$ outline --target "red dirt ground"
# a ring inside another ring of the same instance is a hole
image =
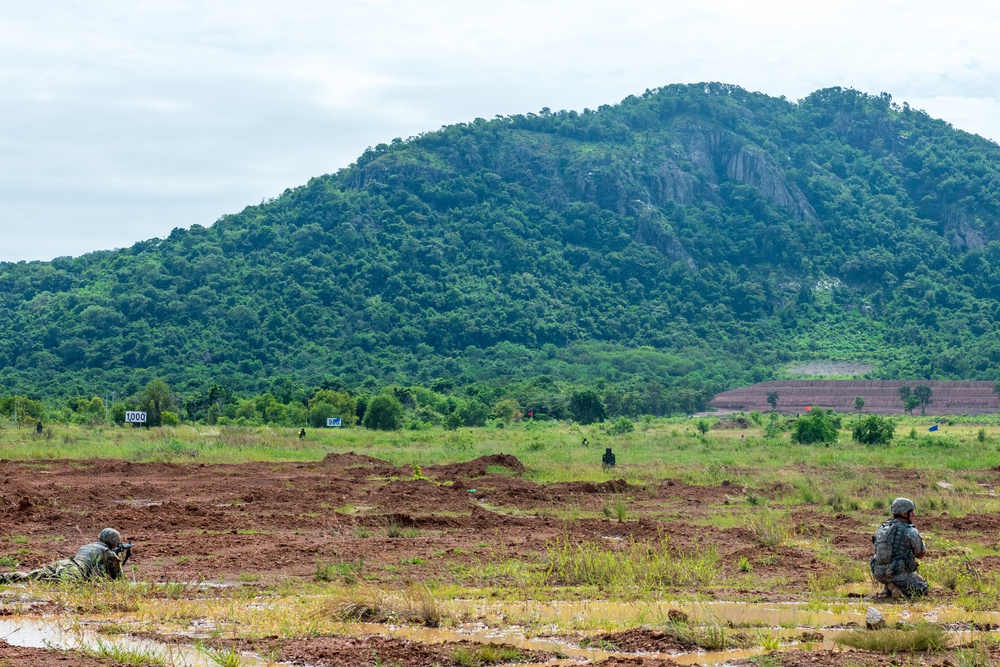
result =
[[[547,544],[560,539],[601,542],[610,548],[667,537],[672,549],[715,546],[722,575],[739,578],[738,563],[744,557],[754,565],[746,589],[716,590],[718,598],[764,600],[808,599],[809,575],[830,574],[831,566],[799,546],[762,547],[745,527],[719,528],[709,524],[728,502],[740,502],[746,490],[727,481],[715,486],[694,486],[672,479],[653,486],[633,486],[622,480],[541,484],[519,478],[520,463],[512,457],[486,457],[465,463],[424,468],[425,479],[412,479],[414,471],[358,454],[332,454],[313,464],[187,465],[112,461],[0,462],[0,554],[20,559],[22,570],[69,556],[106,526],[115,526],[135,545],[133,577],[150,581],[220,581],[236,583],[259,576],[256,587],[292,579],[314,581],[317,561],[362,562],[363,574],[383,586],[430,580],[465,583],[462,566],[477,566],[501,554],[540,563]],[[834,554],[864,563],[871,549],[870,535],[882,517],[870,511],[836,515],[822,505],[798,505],[789,521],[801,536],[826,539]],[[928,514],[919,520],[939,537],[968,540],[967,530],[993,537],[1000,528],[999,515],[984,514],[960,519]],[[283,643],[282,650],[327,651],[330,663],[309,659],[314,664],[357,664],[335,661],[349,638],[337,637]],[[631,631],[606,637],[625,651],[670,650],[662,637]],[[598,516],[611,497],[627,497],[629,521],[600,518],[559,518],[579,511]],[[882,478],[917,483],[911,472],[892,468],[876,471]],[[390,655],[400,640],[369,639],[369,645]],[[391,523],[417,530],[408,537],[389,538],[386,527]],[[1000,557],[976,560],[981,572],[1000,570]],[[812,657],[781,653],[778,658],[795,667]],[[671,664],[647,660],[603,663],[609,665]],[[753,581],[784,581],[763,592]],[[758,495],[781,495],[782,489],[761,488]],[[430,665],[442,657],[403,664]],[[490,473],[492,466],[504,466],[506,474]],[[89,667],[89,661],[57,663]],[[826,664],[841,664],[837,653]],[[820,476],[823,470],[802,470]],[[943,599],[950,593],[934,590]]]
[[[119,664],[85,657],[77,653],[71,652],[65,652],[48,649],[28,648],[12,646],[0,641],[0,665],[7,667],[126,667]],[[129,667],[139,667],[133,665]]]
[[[755,550],[752,537],[741,528],[725,530],[689,523],[707,516],[711,506],[743,491],[733,486],[699,487],[668,480],[656,488],[630,487],[626,482],[539,484],[506,474],[489,474],[486,467],[500,465],[517,472],[522,466],[514,457],[487,457],[461,464],[428,467],[421,473],[429,479],[397,479],[414,472],[356,454],[332,454],[316,464],[187,465],[110,461],[23,463],[0,461],[0,552],[17,558],[23,570],[69,556],[106,526],[115,526],[136,545],[132,562],[136,578],[157,581],[236,580],[240,574],[260,575],[262,585],[290,577],[313,578],[318,560],[362,561],[365,573],[382,582],[450,578],[453,564],[478,565],[498,548],[530,558],[544,551],[546,543],[567,534],[578,540],[634,539],[646,540],[665,535],[677,549],[713,542],[723,556]],[[611,495],[628,495],[631,521],[584,518],[567,523],[553,514],[568,507],[598,513]],[[784,550],[781,569],[808,567],[811,558],[793,549]],[[409,538],[387,538],[387,524],[416,528],[420,534]],[[687,520],[659,520],[673,509]],[[425,564],[400,566],[401,561],[424,558]]]
[[[718,508],[744,495],[742,488],[724,481],[719,486],[694,486],[670,479],[657,486],[631,486],[623,480],[537,484],[509,474],[488,474],[487,467],[501,465],[514,472],[523,468],[514,457],[486,457],[461,464],[428,467],[421,473],[429,479],[411,479],[413,471],[357,454],[332,454],[316,464],[187,465],[110,461],[23,463],[0,461],[0,554],[15,557],[25,569],[70,556],[106,526],[117,527],[134,547],[135,578],[154,581],[240,581],[240,574],[258,576],[261,586],[290,578],[313,579],[318,560],[362,562],[364,575],[383,583],[427,580],[455,581],[455,565],[478,565],[501,552],[535,561],[549,542],[563,538],[598,541],[611,546],[666,537],[673,548],[714,545],[724,574],[733,574],[741,557],[753,560],[755,577],[785,576],[791,581],[785,590],[771,592],[771,600],[807,592],[806,575],[827,569],[811,552],[792,546],[761,547],[744,527],[722,529],[707,525]],[[791,517],[800,535],[826,537],[839,556],[865,560],[870,549],[870,535],[881,517],[872,516],[870,524],[844,515],[833,515],[820,505],[802,505]],[[960,519],[938,516],[921,517],[922,524],[944,535],[974,530],[990,535],[1000,530],[1000,515],[979,515]],[[610,497],[627,497],[629,520],[560,517],[570,508],[599,515]],[[417,530],[400,539],[386,536],[389,523]]]

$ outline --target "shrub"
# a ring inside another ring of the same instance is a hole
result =
[[[950,639],[945,631],[939,625],[928,623],[920,623],[910,630],[888,629],[875,631],[859,630],[847,632],[835,638],[835,643],[859,649],[891,654],[902,652],[920,652],[941,650],[948,647]]]
[[[813,408],[810,414],[796,419],[792,427],[792,441],[800,444],[831,443],[836,441],[838,432],[833,413],[819,408]]]
[[[871,414],[856,421],[853,430],[852,437],[857,442],[868,445],[888,445],[894,437],[895,424],[892,420],[875,414]]]
[[[746,513],[743,520],[744,525],[754,536],[758,543],[769,546],[779,546],[785,543],[791,536],[792,532],[784,522],[781,515],[767,509],[762,509]]]
[[[627,433],[633,432],[635,427],[633,422],[626,417],[622,416],[612,424],[612,426],[608,429],[608,433],[614,435],[623,435]]]
[[[174,426],[178,425],[180,421],[179,417],[176,413],[169,411],[163,411],[160,416],[161,421],[161,425],[166,426]]]
[[[569,409],[574,419],[582,424],[587,424],[604,421],[607,415],[607,411],[604,403],[595,391],[589,390],[575,391],[570,398]]]
[[[395,430],[399,428],[402,422],[403,410],[401,403],[393,396],[384,394],[374,397],[368,404],[362,422],[365,428],[376,430]]]

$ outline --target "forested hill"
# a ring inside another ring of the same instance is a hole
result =
[[[718,390],[771,377],[787,361],[817,357],[873,362],[876,377],[1000,378],[997,323],[1000,292],[1000,146],[889,99],[837,88],[818,91],[796,104],[722,84],[671,85],[594,111],[543,112],[461,124],[369,149],[351,166],[233,215],[124,249],[44,262],[0,264],[0,377],[6,389],[42,396],[134,390],[158,374],[183,393],[217,383],[239,392],[260,392],[285,379],[306,385],[336,378],[348,387],[438,383],[458,387],[574,384],[596,386],[617,412],[662,413],[676,408],[678,387],[691,387],[703,398]]]

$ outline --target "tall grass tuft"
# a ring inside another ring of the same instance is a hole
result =
[[[482,667],[489,665],[507,663],[518,663],[524,661],[524,656],[515,648],[507,646],[501,646],[491,643],[472,649],[464,647],[455,648],[450,655],[453,662],[461,667]]]
[[[425,584],[414,584],[407,589],[407,598],[412,612],[422,625],[429,627],[439,627],[442,623],[444,615],[440,602],[432,590]]]
[[[79,652],[88,657],[120,665],[125,665],[137,667],[156,667],[168,665],[168,660],[166,656],[154,651],[137,648],[126,647],[112,642],[108,642],[98,639],[93,646],[82,646]]]
[[[369,585],[360,585],[350,589],[340,596],[332,598],[324,604],[324,612],[340,620],[350,622],[385,622],[400,616],[400,610],[384,591]]]
[[[711,584],[716,576],[719,557],[714,547],[699,552],[684,554],[671,549],[665,536],[657,544],[630,542],[622,549],[609,549],[603,545],[587,542],[576,544],[565,537],[547,546],[547,578],[550,583],[565,585],[590,585],[604,588],[621,589],[640,587],[646,589],[687,586],[702,586]]]
[[[779,546],[791,539],[793,532],[790,527],[785,524],[782,515],[764,507],[744,514],[743,521],[744,526],[751,532],[758,543],[769,546]]]
[[[202,645],[197,645],[198,650],[205,655],[211,662],[219,667],[241,667],[244,663],[243,659],[239,652],[234,647],[230,648],[213,648]]]
[[[904,630],[894,629],[886,629],[874,631],[858,630],[847,632],[835,638],[835,643],[858,649],[890,654],[905,652],[916,652],[937,651],[949,648],[950,638],[940,625],[925,622],[917,624],[913,629]]]
[[[339,581],[346,583],[357,583],[362,567],[362,561],[354,562],[345,561],[333,562],[326,562],[318,559],[316,568],[315,577],[318,581],[332,582]]]

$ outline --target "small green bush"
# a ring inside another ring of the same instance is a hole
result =
[[[832,443],[837,440],[838,432],[835,416],[832,412],[823,410],[819,408],[813,408],[810,414],[796,419],[792,427],[791,441],[802,444]]]
[[[870,414],[856,421],[851,435],[856,442],[867,445],[887,445],[893,440],[895,429],[895,423],[890,419],[874,414]]]
[[[836,643],[858,649],[890,654],[905,652],[922,652],[943,650],[948,647],[950,640],[946,632],[938,624],[925,623],[918,624],[912,629],[905,630],[893,629],[885,629],[876,631],[858,630],[847,632],[834,639]]]
[[[622,416],[612,424],[612,426],[608,429],[608,433],[612,435],[623,435],[627,433],[633,432],[635,427],[634,422],[626,417]]]

